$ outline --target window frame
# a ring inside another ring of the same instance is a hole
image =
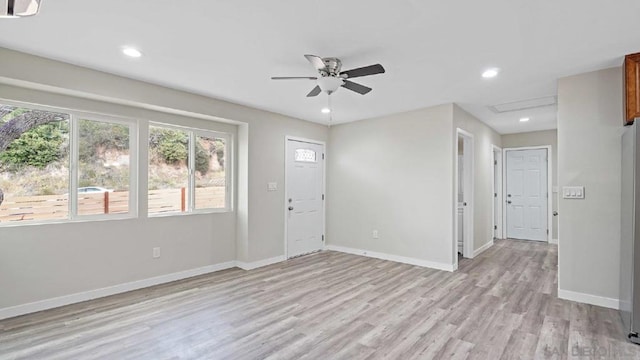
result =
[[[69,115],[68,123],[69,129],[69,149],[68,178],[68,214],[66,218],[28,221],[0,222],[0,227],[8,227],[77,222],[111,220],[138,218],[138,178],[139,168],[138,163],[139,121],[129,118],[57,107],[17,101],[0,98],[0,103],[18,107],[49,112],[61,113]],[[81,215],[77,213],[78,209],[79,157],[79,127],[77,123],[81,120],[85,120],[129,126],[129,211],[125,214],[107,214]]]
[[[138,179],[139,168],[138,163],[138,130],[139,124],[137,120],[131,120],[119,118],[111,116],[80,112],[75,112],[75,115],[70,113],[70,127],[73,135],[70,139],[70,173],[71,177],[69,193],[71,205],[70,208],[70,216],[71,220],[77,219],[88,220],[119,219],[138,218],[138,188],[139,184]],[[79,146],[80,142],[79,129],[79,121],[83,120],[129,126],[129,192],[128,207],[129,211],[125,214],[105,214],[83,215],[78,214],[78,206],[79,172],[80,168],[79,159]]]
[[[233,191],[232,180],[233,166],[233,159],[231,151],[233,138],[232,134],[211,130],[188,126],[177,125],[160,122],[150,121],[148,125],[149,129],[153,127],[186,132],[189,138],[188,159],[187,165],[188,169],[188,194],[186,210],[182,212],[150,213],[147,208],[147,215],[149,218],[173,216],[183,216],[193,214],[203,214],[232,212],[233,208],[231,198]],[[212,208],[196,209],[195,204],[195,192],[196,186],[195,171],[196,147],[195,143],[198,136],[222,139],[225,143],[224,152],[225,160],[224,164],[225,178],[225,206],[221,208]],[[149,139],[147,137],[146,144],[148,150],[148,143]],[[147,177],[150,175],[147,167]],[[147,160],[147,165],[149,165],[149,156]],[[149,191],[149,187],[147,186],[147,195]]]

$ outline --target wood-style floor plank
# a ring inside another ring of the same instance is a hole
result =
[[[557,246],[539,242],[507,240],[500,241],[475,259],[461,259],[458,272],[450,273],[403,264],[328,251],[298,258],[252,271],[232,269],[51,310],[0,321],[0,359],[384,359],[548,359],[601,358],[640,359],[640,347],[626,341],[617,311],[557,299]]]

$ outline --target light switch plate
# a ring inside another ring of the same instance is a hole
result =
[[[585,187],[583,186],[566,186],[562,187],[562,195],[564,199],[584,199],[585,197]]]
[[[277,191],[277,182],[269,182],[267,185],[267,190],[270,191]]]

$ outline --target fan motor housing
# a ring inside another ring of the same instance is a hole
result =
[[[328,57],[322,59],[326,67],[326,69],[328,73],[328,75],[333,76],[338,76],[340,72],[342,66],[342,62],[337,58],[333,57]]]

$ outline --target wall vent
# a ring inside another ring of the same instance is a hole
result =
[[[514,102],[495,105],[488,106],[489,109],[495,113],[502,113],[511,112],[529,109],[538,108],[556,105],[557,101],[556,96],[545,97],[525,100]]]

